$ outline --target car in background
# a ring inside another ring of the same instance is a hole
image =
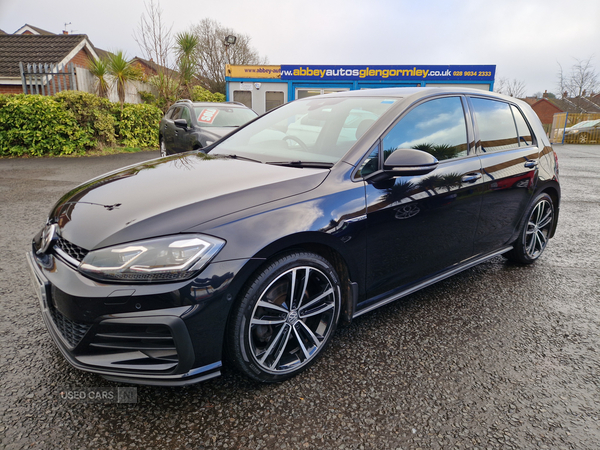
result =
[[[121,382],[166,385],[184,385],[218,376],[224,360],[252,379],[264,382],[280,382],[310,367],[325,350],[339,325],[501,254],[518,264],[531,264],[540,258],[555,232],[561,196],[557,157],[537,116],[527,103],[494,93],[460,87],[379,89],[334,93],[296,100],[266,113],[202,151],[187,152],[123,168],[80,185],[59,199],[34,241],[27,257],[45,323],[53,340],[71,365]],[[351,345],[352,333],[344,333],[345,345]],[[527,284],[527,270],[520,279]]]
[[[234,102],[215,103],[209,102],[193,102],[189,100],[180,100],[171,106],[160,123],[159,134],[160,152],[162,156],[205,148],[242,125],[256,118],[258,114],[251,109],[240,103]]]
[[[589,120],[578,123],[570,127],[565,130],[565,143],[573,143],[586,144],[593,141],[597,142],[600,138],[600,118],[595,120]]]

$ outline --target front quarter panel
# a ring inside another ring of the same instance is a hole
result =
[[[226,240],[227,244],[215,259],[215,263],[231,260],[255,258],[266,259],[283,250],[308,244],[315,244],[329,247],[339,253],[347,263],[352,281],[362,280],[363,274],[357,262],[363,263],[365,255],[366,229],[366,219],[365,187],[363,182],[350,181],[348,173],[340,175],[331,174],[323,184],[313,191],[252,208],[202,225],[186,231],[210,234]]]

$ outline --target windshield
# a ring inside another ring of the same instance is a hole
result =
[[[194,108],[197,118],[198,124],[203,127],[237,127],[243,125],[258,116],[254,111],[246,108],[243,108],[208,106],[203,107],[197,106]]]
[[[232,154],[244,156],[265,162],[280,162],[291,161],[336,163],[391,105],[399,99],[359,97],[332,97],[326,96],[295,101],[273,111],[233,135],[211,150],[210,154]]]

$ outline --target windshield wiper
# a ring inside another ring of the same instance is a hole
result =
[[[296,167],[305,168],[303,167],[310,168],[329,168],[333,167],[333,163],[313,161],[303,161],[297,160],[299,161],[278,161],[266,162],[266,164],[282,166]]]
[[[262,161],[246,157],[234,154],[218,154],[214,156],[221,156],[226,157],[232,159],[236,159],[250,161],[260,163],[262,164]]]

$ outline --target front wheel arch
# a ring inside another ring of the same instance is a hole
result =
[[[299,249],[275,255],[250,276],[233,307],[226,333],[226,348],[228,358],[236,368],[250,378],[263,382],[278,382],[294,376],[312,365],[321,355],[330,342],[339,320],[341,308],[341,284],[339,276],[330,262],[318,254]]]

